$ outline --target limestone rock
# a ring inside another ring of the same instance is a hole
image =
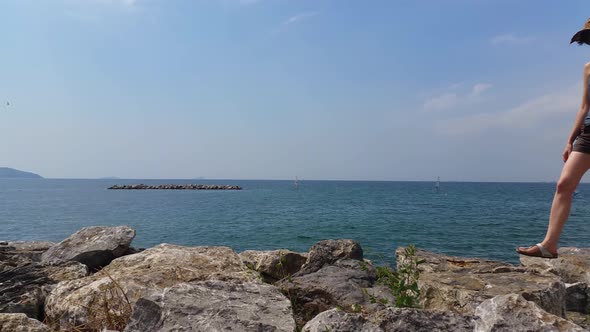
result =
[[[46,241],[9,241],[5,242],[7,247],[13,247],[16,251],[29,252],[43,253],[50,248],[56,244],[54,242]]]
[[[569,283],[584,282],[582,283],[590,284],[590,248],[563,247],[558,249],[558,259],[547,259],[520,255],[520,261],[523,266],[550,271],[560,276],[564,282]]]
[[[426,261],[424,263],[419,265],[419,271],[427,273],[461,271],[469,271],[475,273],[489,273],[503,269],[515,269],[515,267],[508,263],[477,258],[471,258],[452,256],[416,249],[415,258]],[[395,252],[398,265],[406,260],[404,247],[398,247]]]
[[[359,313],[348,313],[338,309],[332,309],[322,312],[306,323],[302,330],[304,332],[314,332],[337,331],[347,331],[370,332],[385,332],[380,327],[370,322]]]
[[[385,332],[394,331],[404,332],[406,331],[429,332],[444,332],[448,331],[461,332],[473,331],[476,319],[470,315],[462,315],[451,312],[432,310],[415,309],[405,308],[387,308],[371,316],[371,320],[379,325]]]
[[[0,312],[9,313],[23,313],[32,318],[39,319],[43,319],[42,315],[44,302],[47,295],[58,282],[78,279],[87,276],[88,270],[86,266],[80,263],[74,262],[69,262],[56,265],[45,265],[38,263],[32,263],[12,269],[0,272]]]
[[[565,316],[565,285],[555,276],[530,273],[517,273],[513,272],[503,273],[487,273],[481,274],[463,273],[455,271],[420,275],[419,283],[421,302],[424,308],[446,310],[470,314],[482,302],[497,295],[516,293],[538,304],[547,311],[560,316]]]
[[[361,261],[355,260],[341,260],[332,265],[328,265],[315,272],[301,275],[297,274],[291,278],[280,281],[277,285],[290,299],[294,306],[295,317],[299,326],[303,326],[308,321],[321,312],[338,306],[347,311],[357,311],[372,305],[370,298],[365,289],[374,286],[376,277],[374,268]]]
[[[242,260],[247,266],[261,274],[265,281],[271,283],[294,274],[300,270],[302,265],[306,262],[307,257],[305,255],[287,250],[260,251],[248,250],[239,254]]]
[[[587,314],[583,314],[579,312],[572,312],[568,311],[566,315],[567,315],[567,320],[587,330],[588,331],[590,331],[590,318]]]
[[[384,305],[379,302],[375,294],[383,290],[374,290],[376,278],[376,271],[371,263],[363,259],[363,252],[359,243],[352,240],[325,240],[317,243],[311,247],[306,263],[302,266],[301,270],[290,277],[280,281],[276,284],[290,299],[294,307],[296,322],[300,327],[319,313],[335,307],[339,307],[348,312],[353,312],[361,310],[368,311],[374,311],[382,309]]]
[[[590,309],[590,291],[587,287],[590,283],[590,248],[563,247],[558,249],[558,259],[545,259],[520,255],[521,264],[526,267],[552,273],[560,277],[568,285],[566,296],[567,310],[588,313]]]
[[[52,242],[42,241],[22,241],[10,242],[2,241],[0,244],[0,272],[28,264],[34,262],[39,262],[42,254],[52,246],[56,244]]]
[[[3,332],[50,332],[49,328],[37,320],[29,318],[24,314],[4,314],[0,313],[0,331]]]
[[[58,244],[50,248],[42,256],[42,263],[53,264],[68,261],[77,261],[86,265],[92,270],[97,270],[107,265],[114,259],[123,255],[129,248],[130,244],[135,236],[135,231],[127,226],[107,227],[85,227]]]
[[[589,313],[588,293],[588,289],[586,284],[581,282],[571,284],[566,284],[566,310],[584,313]]]
[[[476,323],[475,332],[484,332],[540,331],[566,331],[570,332],[585,331],[584,329],[564,319],[546,312],[534,303],[517,294],[510,294],[506,295],[500,295],[482,302],[475,310],[475,314],[479,319]]]
[[[51,293],[46,302],[46,315],[57,327],[66,328],[77,325],[94,324],[102,323],[97,315],[107,304],[115,314],[124,315],[128,307],[132,307],[139,298],[148,295],[150,291],[162,289],[186,282],[210,280],[219,280],[247,282],[259,282],[258,274],[248,269],[242,262],[240,258],[230,247],[185,247],[166,244],[162,244],[136,254],[120,257],[94,275],[82,279],[61,283]]]
[[[306,262],[298,273],[299,274],[306,274],[316,272],[324,266],[333,264],[340,260],[352,259],[353,260],[363,260],[363,251],[360,245],[357,241],[344,239],[340,240],[324,240],[314,244],[311,248]]]
[[[143,248],[139,248],[129,247],[123,254],[122,256],[125,256],[135,254],[143,251],[147,249]]]
[[[190,283],[183,283],[151,294],[138,300],[135,305],[131,319],[124,332],[142,332],[149,331],[158,332],[179,331],[179,326],[184,331],[276,331],[293,332],[296,328],[291,309],[291,302],[272,285],[244,282],[210,280],[206,281]]]
[[[432,310],[409,309],[393,308],[387,308],[377,312],[366,315],[358,313],[347,313],[336,309],[332,309],[321,313],[306,324],[303,328],[303,332],[346,331],[377,332],[393,332],[397,331],[402,332],[410,331],[423,332],[441,332],[452,331],[462,332],[473,331],[475,324],[475,318],[471,316],[461,315],[455,313]]]
[[[418,283],[421,291],[420,300],[422,307],[429,309],[446,310],[464,314],[472,314],[477,306],[485,300],[498,295],[511,294],[520,294],[528,300],[535,302],[545,310],[558,316],[565,317],[565,284],[556,276],[521,267],[516,267],[507,263],[471,258],[462,258],[430,253],[422,250],[417,252],[418,258],[424,259],[428,262],[421,266],[422,270]],[[397,249],[398,262],[406,259],[399,256],[404,251]]]

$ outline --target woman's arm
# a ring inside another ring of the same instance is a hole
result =
[[[567,141],[566,146],[563,153],[563,158],[564,162],[567,160],[572,150],[572,145],[576,138],[580,133],[584,125],[584,119],[588,113],[590,104],[588,99],[589,97],[589,93],[588,88],[590,72],[590,63],[587,63],[584,68],[583,83],[583,89],[582,100],[581,105],[576,117],[572,131]]]
[[[590,71],[590,63],[586,64],[584,69],[583,84],[583,89],[582,100],[579,112],[577,114],[572,132],[568,138],[567,145],[571,145],[580,132],[584,124],[584,120],[589,110],[588,93],[588,87]]]

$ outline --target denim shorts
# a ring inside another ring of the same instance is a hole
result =
[[[586,125],[582,130],[581,132],[574,141],[573,150],[574,151],[590,154],[590,125]]]

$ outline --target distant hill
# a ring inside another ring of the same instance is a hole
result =
[[[37,178],[43,178],[39,175],[34,173],[22,171],[11,168],[4,167],[0,167],[0,178],[31,178],[29,179]]]

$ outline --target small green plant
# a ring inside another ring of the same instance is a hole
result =
[[[360,267],[362,271],[367,271],[368,269],[367,263],[365,261],[361,261],[360,263],[359,261],[359,267]]]
[[[370,303],[375,304],[377,302],[377,298],[373,295],[369,295],[370,301]]]
[[[361,305],[357,303],[358,304],[353,304],[352,307],[352,311],[355,313],[360,313],[362,311],[362,307]]]
[[[285,257],[281,251],[279,251],[279,260],[276,264],[275,267],[280,270],[281,274],[281,278],[283,278],[286,274],[284,268],[284,264],[286,260]]]
[[[288,274],[285,270],[286,257],[284,255],[282,251],[279,251],[279,261],[275,264],[275,268],[279,269],[279,274],[282,278],[275,282],[275,284],[279,284],[281,281],[286,280],[290,283],[293,283],[293,279],[291,274]],[[288,286],[287,287],[281,288],[281,292],[289,299],[293,308],[296,308],[298,304],[297,302],[297,298],[296,294],[292,294]],[[298,329],[299,332],[299,326]]]
[[[279,259],[277,263],[276,262],[275,267],[278,271],[278,276],[279,280],[282,280],[287,279],[290,283],[292,280],[292,274],[288,273],[285,266],[287,263],[287,258],[283,252],[279,250]]]
[[[375,294],[370,294],[366,288],[363,288],[362,291],[369,299],[371,304],[375,304],[378,302],[384,305],[387,305],[389,301],[387,300],[389,299],[379,297],[379,298],[374,295]]]
[[[416,251],[414,245],[409,245],[404,251],[404,259],[399,262],[397,270],[394,270],[386,266],[381,266],[377,267],[377,275],[378,281],[388,286],[395,298],[395,307],[404,307],[415,308],[419,306],[419,299],[420,291],[418,285],[418,281],[420,274],[418,266],[425,261],[416,257]]]

